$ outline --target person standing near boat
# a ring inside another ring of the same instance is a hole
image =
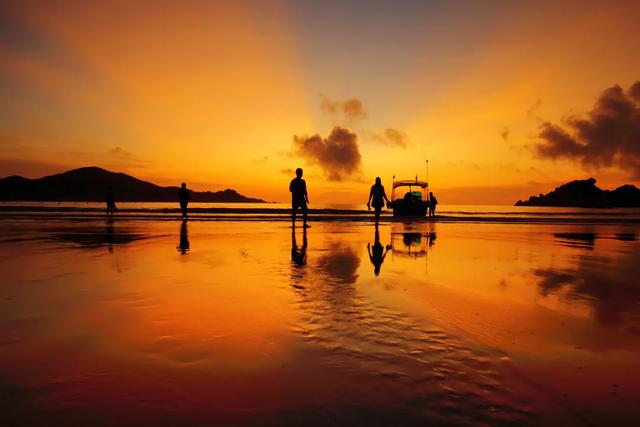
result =
[[[189,201],[190,195],[190,191],[186,188],[186,183],[182,182],[181,187],[178,191],[178,197],[180,205],[182,215],[182,219],[186,219],[187,217],[187,209]]]
[[[387,197],[385,190],[381,183],[381,178],[377,177],[374,184],[371,188],[367,205],[367,207],[370,211],[372,205],[374,207],[375,215],[375,224],[377,228],[380,216],[382,208],[385,204],[385,200],[388,207],[390,203]]]
[[[301,168],[296,168],[296,178],[292,179],[289,189],[292,195],[292,225],[295,226],[295,219],[298,208],[301,208],[303,216],[303,227],[308,229],[307,220],[307,205],[309,202],[305,179],[302,179],[303,171]]]
[[[429,194],[429,216],[435,216],[435,212],[438,202],[436,198],[431,191]]]

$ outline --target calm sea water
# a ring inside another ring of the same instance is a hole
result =
[[[109,220],[100,213],[47,211],[36,217],[5,211],[0,212],[0,420],[3,425],[175,426],[179,425],[640,425],[640,364],[640,224],[605,220],[607,214],[624,216],[629,212],[553,210],[560,222],[546,223],[478,220],[482,215],[509,218],[523,211],[519,208],[442,207],[442,217],[474,215],[471,221],[384,222],[377,231],[369,221],[314,221],[306,232],[284,221],[204,220],[181,222],[171,213],[159,220],[119,214]],[[549,211],[529,209],[531,215],[549,215]]]
[[[631,223],[640,222],[640,208],[614,209],[596,209],[545,207],[522,207],[495,205],[443,205],[438,205],[437,213],[440,221],[488,221],[547,222],[582,222]],[[191,216],[195,219],[240,219],[279,220],[288,218],[290,205],[282,203],[259,204],[249,203],[190,203]],[[104,203],[78,202],[0,202],[0,215],[7,217],[21,217],[44,216],[51,218],[86,217],[101,216],[104,211]],[[118,203],[118,215],[124,218],[173,219],[180,212],[176,203],[127,203]],[[371,219],[371,214],[364,205],[326,204],[310,205],[310,216],[319,220],[356,220]],[[391,218],[391,211],[383,210],[383,218]]]

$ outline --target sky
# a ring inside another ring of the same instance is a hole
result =
[[[176,185],[185,180],[195,190],[235,189],[245,195],[281,202],[289,201],[288,184],[296,167],[303,167],[312,203],[365,203],[371,183],[380,175],[389,192],[392,179],[426,178],[425,165],[429,159],[429,186],[444,204],[510,204],[574,179],[595,178],[603,189],[640,181],[640,20],[640,3],[627,1],[309,1],[305,0],[203,1],[0,1],[0,176],[19,175],[34,178],[92,164],[164,185]]]

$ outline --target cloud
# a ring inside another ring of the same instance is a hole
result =
[[[542,101],[541,99],[537,99],[535,103],[527,110],[527,117],[529,118],[533,117],[536,112],[542,105]]]
[[[500,132],[500,134],[502,138],[504,141],[508,141],[509,140],[509,136],[511,131],[509,127],[505,126]]]
[[[310,163],[319,165],[322,169],[327,178],[331,181],[341,181],[350,176],[360,171],[361,165],[361,156],[357,140],[357,135],[342,127],[335,126],[328,137],[323,138],[318,134],[310,136],[305,135],[293,137],[293,154],[305,159]]]
[[[108,150],[108,153],[115,158],[115,163],[107,162],[107,163],[116,167],[128,167],[143,168],[148,166],[149,162],[140,158],[134,154],[124,149],[119,146],[113,148]]]
[[[387,128],[381,133],[369,133],[368,135],[371,140],[381,143],[387,146],[392,146],[404,148],[408,147],[408,138],[407,134],[399,130],[392,128]]]
[[[266,164],[268,161],[268,156],[263,156],[263,157],[251,159],[251,164],[255,166],[260,166]]]
[[[346,119],[351,120],[356,120],[366,118],[367,114],[362,103],[359,99],[353,98],[343,101],[333,101],[321,94],[321,102],[320,106],[323,111],[330,114],[343,114]]]
[[[109,153],[115,156],[124,158],[128,159],[135,158],[135,156],[131,153],[125,150],[118,146],[114,147],[114,148],[109,150]]]
[[[615,166],[632,172],[634,178],[640,179],[640,81],[633,84],[626,92],[617,85],[604,90],[590,111],[583,117],[572,115],[564,120],[564,127],[547,121],[540,125],[539,137],[544,141],[535,147],[538,155],[543,158],[565,158],[580,162],[585,166]]]

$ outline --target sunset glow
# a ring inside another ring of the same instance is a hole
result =
[[[431,186],[443,203],[511,204],[521,198],[547,191],[566,181],[594,176],[603,189],[640,181],[632,168],[616,163],[585,164],[570,158],[541,158],[536,150],[543,122],[562,125],[569,115],[587,115],[605,89],[618,85],[626,92],[640,77],[640,6],[634,2],[447,2],[431,1],[383,2],[241,1],[219,2],[14,2],[3,2],[0,11],[0,175],[38,177],[92,164],[164,185],[187,181],[194,190],[236,189],[243,194],[283,203],[289,199],[288,183],[296,166],[304,167],[312,203],[364,203],[373,179],[379,175],[388,186],[393,175],[400,178],[424,177],[425,159],[429,159]],[[330,135],[336,125],[354,134],[360,159],[347,174],[332,176],[325,161],[296,151],[295,138]]]

